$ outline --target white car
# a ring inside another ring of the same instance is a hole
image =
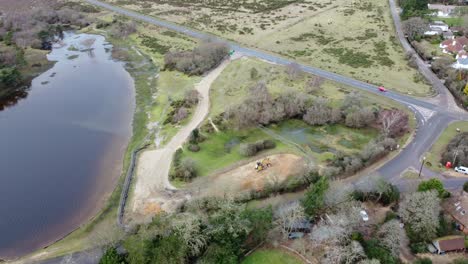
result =
[[[460,167],[456,167],[455,170],[457,172],[465,174],[468,174],[468,169],[467,167],[459,166]]]
[[[367,212],[365,210],[361,210],[360,213],[361,216],[363,221],[367,222],[369,219]]]

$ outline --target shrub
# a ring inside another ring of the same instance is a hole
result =
[[[468,181],[466,182],[465,182],[463,186],[463,190],[466,192],[468,192]]]
[[[254,156],[257,152],[257,148],[255,144],[247,143],[243,143],[245,144],[241,144],[239,148],[239,153],[243,156],[247,157]]]
[[[240,145],[239,152],[242,156],[248,157],[256,155],[259,152],[263,150],[275,148],[276,147],[276,143],[274,141],[270,140],[260,140],[254,143],[244,143]]]
[[[175,173],[175,177],[185,181],[188,181],[193,178],[197,176],[197,167],[196,163],[193,159],[187,158],[181,161],[179,166],[177,167],[176,168]]]
[[[391,252],[379,244],[378,240],[374,239],[369,239],[371,240],[365,241],[364,246],[365,252],[368,258],[371,259],[377,259],[382,263],[389,264],[396,263],[394,264],[399,263],[399,260],[392,255]]]
[[[413,264],[431,264],[433,263],[431,259],[427,258],[420,258],[413,262]]]
[[[438,179],[434,178],[429,180],[421,182],[418,186],[418,191],[421,192],[432,190],[436,190],[438,193],[439,198],[446,198],[450,196],[450,193],[444,189],[443,183]]]
[[[201,75],[209,71],[215,67],[228,55],[229,49],[227,45],[222,43],[208,42],[202,44],[192,51],[184,51],[170,52],[165,55],[164,61],[164,65],[165,69],[172,70],[177,70],[190,75]]]
[[[200,93],[196,90],[192,89],[185,92],[184,97],[185,104],[189,107],[195,105],[199,102]]]
[[[457,135],[451,140],[447,146],[446,151],[442,155],[441,163],[445,164],[445,162],[450,161],[454,163],[453,165],[456,166],[464,165],[468,164],[468,132],[464,132]]]
[[[252,80],[256,80],[257,79],[259,74],[257,69],[253,67],[252,69],[251,67],[250,73],[250,77]]]
[[[183,107],[180,107],[175,113],[172,118],[172,122],[174,123],[178,123],[188,117],[189,112],[188,112],[187,108]]]
[[[384,222],[387,222],[392,220],[397,219],[397,215],[396,213],[392,211],[388,211],[386,214]]]
[[[191,144],[188,146],[188,150],[190,150],[192,152],[196,152],[200,151],[200,146],[196,144]]]
[[[426,244],[428,244],[425,242],[418,242],[416,243],[412,243],[409,245],[412,253],[416,254],[421,253],[425,253],[427,252],[427,248]]]
[[[116,251],[115,247],[111,247],[107,249],[104,254],[99,261],[99,264],[121,264],[126,263],[124,257],[118,254],[117,249]]]
[[[174,155],[173,160],[174,167],[178,167],[180,164],[183,152],[182,148],[178,148],[180,149],[177,149]]]
[[[272,149],[276,147],[276,143],[272,140],[265,140],[263,141],[264,149]]]

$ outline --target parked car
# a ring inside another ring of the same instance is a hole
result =
[[[365,210],[361,210],[360,213],[361,216],[363,221],[367,222],[369,219],[367,212]]]
[[[465,174],[468,174],[468,169],[467,167],[459,166],[460,167],[456,167],[455,170],[457,172]]]
[[[378,90],[381,92],[386,92],[387,91],[383,86],[379,86],[381,87],[378,87]]]
[[[298,239],[303,237],[304,235],[304,233],[302,232],[291,232],[290,234],[289,232],[288,238],[291,239]]]

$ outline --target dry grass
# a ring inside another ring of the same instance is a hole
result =
[[[349,76],[378,85],[382,85],[399,92],[423,96],[432,92],[429,86],[421,81],[416,70],[408,67],[403,51],[396,38],[387,0],[357,0],[352,2],[345,0],[306,0],[286,5],[280,5],[276,8],[263,11],[239,9],[220,8],[215,4],[203,5],[201,0],[189,0],[182,6],[176,1],[161,1],[157,4],[152,1],[138,1],[106,0],[137,11],[225,37],[246,45],[277,53],[304,63]],[[230,3],[234,1],[224,1]]]
[[[38,6],[39,5],[46,4],[51,1],[43,0],[1,0],[0,3],[0,11],[4,11],[9,12],[16,10],[23,10]]]

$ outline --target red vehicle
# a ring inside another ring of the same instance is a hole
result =
[[[386,92],[387,91],[383,86],[379,86],[381,87],[378,87],[378,90],[381,92]]]

